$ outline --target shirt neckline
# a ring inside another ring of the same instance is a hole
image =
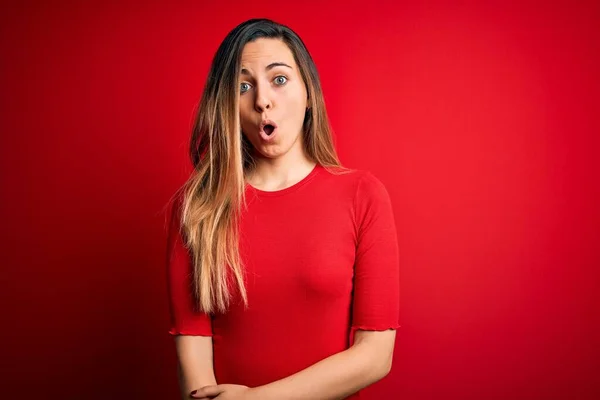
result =
[[[248,183],[245,184],[250,190],[261,196],[271,197],[284,195],[295,191],[305,185],[309,182],[321,171],[322,167],[318,162],[309,173],[303,178],[297,182],[292,185],[282,189],[271,191],[265,191],[257,188],[253,186]]]

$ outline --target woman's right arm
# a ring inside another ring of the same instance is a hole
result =
[[[191,290],[192,264],[191,253],[184,244],[180,223],[180,214],[181,206],[180,199],[172,203],[169,215],[167,247],[167,274],[171,322],[169,333],[174,337],[178,362],[177,366],[181,393],[183,399],[189,399],[190,391],[206,386],[216,384],[213,362],[212,322],[210,316],[202,312],[195,311],[193,306],[194,298]]]
[[[213,365],[213,345],[211,336],[181,335],[176,335],[175,338],[178,360],[179,383],[182,396],[182,399],[190,399],[189,395],[192,390],[211,385],[217,385]]]

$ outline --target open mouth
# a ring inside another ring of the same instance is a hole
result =
[[[269,119],[265,119],[261,121],[260,128],[261,134],[265,136],[264,137],[265,139],[270,137],[273,135],[277,128],[277,124],[273,121]]]
[[[263,129],[267,135],[271,135],[275,129],[276,128],[273,125],[269,124],[266,125],[265,125]]]

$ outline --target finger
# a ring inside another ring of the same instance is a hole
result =
[[[193,398],[200,399],[205,398],[210,396],[214,397],[221,393],[224,390],[218,385],[213,385],[209,386],[206,386],[191,392],[190,395]]]
[[[205,396],[197,392],[194,392],[194,391],[190,393],[189,397],[190,399],[205,400],[209,400],[214,398],[214,396]]]

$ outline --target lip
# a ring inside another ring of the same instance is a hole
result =
[[[276,123],[272,120],[268,119],[263,119],[260,124],[259,129],[259,134],[260,136],[263,140],[268,142],[273,140],[276,136],[278,131],[278,127]],[[269,135],[264,131],[264,127],[267,125],[272,125],[274,128],[273,132]]]

